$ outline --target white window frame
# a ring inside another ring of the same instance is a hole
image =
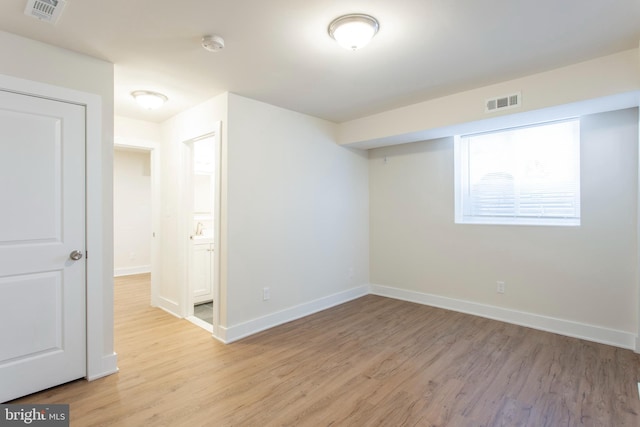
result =
[[[469,180],[469,146],[467,138],[481,134],[460,135],[455,136],[454,143],[454,168],[455,224],[519,225],[552,226],[580,226],[581,217],[580,198],[580,126],[579,117],[565,120],[534,124],[486,132],[482,134],[489,134],[554,124],[573,121],[577,121],[576,134],[573,141],[575,153],[574,160],[575,180],[577,215],[569,217],[542,217],[520,216],[475,216],[470,212],[471,198]]]

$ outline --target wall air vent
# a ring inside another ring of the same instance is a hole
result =
[[[515,108],[521,106],[521,100],[522,96],[520,92],[509,95],[493,98],[486,100],[485,107],[485,112],[490,113],[506,109]]]
[[[48,22],[54,24],[58,21],[65,6],[66,2],[63,0],[28,0],[25,10],[25,15],[33,17],[39,20]]]

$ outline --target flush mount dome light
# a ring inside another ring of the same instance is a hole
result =
[[[150,110],[160,108],[168,99],[165,95],[155,92],[142,90],[131,92],[131,95],[141,107]]]
[[[329,35],[337,41],[339,45],[347,49],[354,50],[360,49],[370,42],[370,41],[378,31],[379,27],[379,23],[374,17],[363,14],[349,14],[337,18],[330,24],[328,29]]]

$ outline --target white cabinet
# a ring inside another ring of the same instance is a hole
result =
[[[213,300],[213,271],[214,245],[211,243],[195,243],[193,246],[193,262],[190,276],[191,280],[194,300],[194,304],[197,304]]]

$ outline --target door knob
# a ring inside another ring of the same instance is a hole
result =
[[[70,257],[71,259],[76,261],[81,259],[83,256],[82,252],[78,250],[75,250],[70,253]]]

